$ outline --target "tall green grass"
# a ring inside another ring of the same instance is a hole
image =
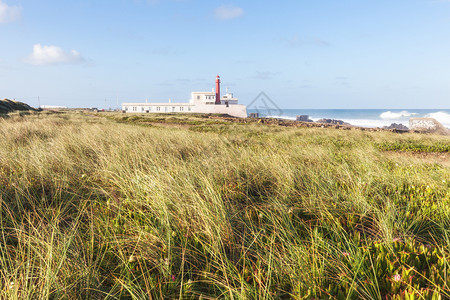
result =
[[[171,128],[157,126],[158,121],[151,120],[152,126],[142,126],[144,117],[125,122],[118,116],[68,114],[18,115],[0,120],[0,199],[1,203],[0,298],[13,299],[214,299],[325,299],[425,299],[450,297],[449,258],[450,171],[448,167],[409,156],[394,158],[384,153],[381,145],[398,145],[407,140],[418,145],[450,145],[449,137],[392,134],[388,132],[343,131],[323,128],[283,128],[258,124],[215,123],[208,119],[185,116],[178,121],[170,119]]]

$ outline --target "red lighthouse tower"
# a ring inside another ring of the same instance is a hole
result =
[[[218,74],[216,77],[216,97],[215,102],[216,106],[217,104],[221,104],[220,97],[220,77]]]

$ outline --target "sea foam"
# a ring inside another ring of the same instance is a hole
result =
[[[450,114],[446,112],[442,111],[438,111],[440,112],[430,113],[424,116],[426,117],[433,118],[440,122],[443,125],[448,128],[450,127]]]
[[[267,116],[264,117],[268,118],[281,119],[292,120],[296,120],[296,117],[281,115],[271,115]]]
[[[412,113],[407,111],[395,112],[387,111],[380,114],[380,118],[386,120],[396,120],[400,119],[404,117],[410,117],[418,114],[416,113]]]
[[[392,124],[392,120],[384,120],[366,119],[343,119],[343,121],[352,125],[360,127],[374,128],[378,127],[380,128],[386,126],[388,126]],[[409,124],[404,122],[402,124],[407,125]],[[401,121],[396,122],[401,124]]]
[[[332,110],[325,111],[317,110],[309,113],[309,118],[314,121],[316,121],[322,118],[341,120],[355,126],[368,127],[382,127],[391,125],[393,123],[402,124],[409,127],[409,119],[416,117],[428,117],[436,119],[445,127],[450,128],[450,114],[448,111],[428,110],[425,114],[425,112],[411,110],[411,111],[406,110],[398,111],[385,111],[381,110],[371,115],[365,112],[364,116],[359,117],[355,117],[352,110],[349,110],[347,114],[343,115],[341,111],[337,110],[341,114],[334,114]],[[266,116],[269,118],[277,118],[291,120],[296,120],[296,116],[302,114],[308,114],[308,112],[297,110],[285,110],[286,114],[280,115],[276,115]]]

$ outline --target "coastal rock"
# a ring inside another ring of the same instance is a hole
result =
[[[318,123],[330,124],[337,125],[345,125],[350,126],[352,125],[341,120],[329,119],[321,119],[315,122]]]
[[[313,122],[313,120],[309,119],[309,115],[297,115],[296,117],[296,121],[307,122]]]
[[[402,124],[393,123],[389,126],[384,126],[383,129],[392,130],[405,131],[409,131],[409,128],[406,126]]]
[[[423,133],[432,133],[444,135],[450,135],[450,130],[446,128],[439,122],[436,119],[432,118],[411,118],[409,122],[410,127],[411,131]]]

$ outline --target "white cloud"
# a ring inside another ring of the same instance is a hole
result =
[[[22,8],[18,6],[9,6],[1,0],[0,1],[0,23],[6,23],[15,21],[20,18],[21,14]]]
[[[244,14],[244,10],[240,7],[232,5],[221,5],[215,9],[214,14],[215,18],[219,20],[227,20],[242,17]]]
[[[33,53],[23,60],[25,62],[34,65],[43,65],[66,64],[75,64],[84,62],[85,60],[77,51],[73,50],[69,52],[64,51],[62,48],[55,46],[49,46],[38,44],[33,45]]]

